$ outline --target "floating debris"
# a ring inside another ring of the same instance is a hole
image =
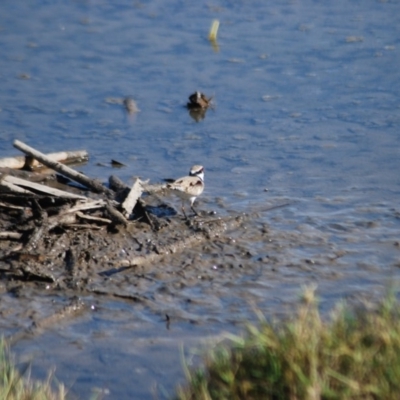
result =
[[[131,115],[136,113],[140,111],[138,107],[137,108],[137,104],[133,98],[128,96],[129,97],[122,98],[107,97],[105,100],[106,103],[111,104],[123,105],[126,111]]]
[[[113,160],[112,158],[111,163],[112,167],[117,168],[127,167],[126,166],[126,165],[116,160]]]
[[[208,38],[209,38],[209,40],[213,42],[214,41],[215,43],[217,39],[217,35],[219,27],[219,20],[213,20],[210,30]]]
[[[363,42],[364,40],[365,39],[361,36],[350,36],[346,37],[346,43],[350,43]]]
[[[268,102],[279,99],[282,96],[278,95],[263,95],[262,98],[263,101]]]
[[[131,115],[136,113],[140,111],[137,106],[136,102],[130,97],[126,97],[123,101],[123,105],[124,105],[127,112]]]
[[[215,52],[219,52],[219,46],[217,42],[217,35],[219,27],[219,22],[218,20],[214,20],[212,23],[209,34],[208,38]]]
[[[106,103],[109,104],[117,104],[122,105],[124,101],[124,99],[122,98],[107,97],[105,100]]]
[[[15,157],[0,158],[0,168],[6,168],[32,170],[43,168],[45,166],[33,158],[29,156],[17,156]],[[86,150],[79,150],[75,151],[67,151],[48,154],[47,155],[48,158],[54,161],[57,161],[67,165],[75,165],[80,164],[86,162],[89,158],[88,154]]]

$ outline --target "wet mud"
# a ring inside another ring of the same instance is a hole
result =
[[[130,221],[112,221],[109,207],[90,207],[80,200],[50,197],[45,195],[0,193],[0,230],[2,237],[0,244],[0,270],[3,292],[18,298],[19,293],[28,291],[33,295],[43,293],[65,293],[71,302],[50,314],[34,320],[29,329],[11,337],[14,342],[24,337],[25,333],[32,334],[64,318],[73,318],[74,313],[80,314],[85,305],[75,299],[92,294],[113,297],[144,303],[155,314],[164,308],[166,298],[174,298],[178,303],[183,289],[195,287],[200,282],[213,281],[215,271],[226,272],[228,279],[234,281],[244,272],[254,269],[254,256],[250,250],[238,242],[238,238],[244,235],[249,224],[253,225],[258,216],[256,212],[227,215],[220,217],[213,211],[199,211],[199,215],[184,217],[157,196],[147,195],[137,202]],[[258,232],[258,240],[268,242],[268,228],[263,225]],[[182,310],[183,319],[185,305],[195,300],[185,295]],[[283,203],[265,209],[271,211],[289,205]],[[129,190],[124,186],[125,193],[116,192],[114,196],[124,198]],[[258,263],[271,262],[266,256],[258,258]],[[76,211],[87,208],[84,215]],[[64,189],[71,190],[69,186],[63,185]],[[90,199],[95,203],[100,199]],[[165,313],[167,321],[170,317]]]
[[[225,2],[215,9],[198,2],[186,8],[177,3],[167,10],[160,0],[144,4],[97,2],[37,2],[35,7],[15,7],[13,2],[4,2],[1,43],[4,55],[1,112],[1,157],[10,156],[9,143],[18,138],[46,152],[81,147],[90,150],[90,162],[78,169],[105,182],[111,172],[130,185],[138,174],[153,181],[180,176],[195,162],[206,166],[206,188],[195,204],[200,216],[187,221],[181,216],[179,200],[163,196],[143,196],[142,212],[126,223],[112,197],[84,193],[79,185],[69,191],[103,203],[97,208],[76,212],[73,217],[64,212],[80,202],[43,196],[22,196],[22,203],[3,196],[0,200],[0,331],[14,343],[12,350],[18,358],[32,363],[32,376],[42,379],[56,366],[56,377],[80,398],[93,398],[93,387],[112,398],[166,398],[151,391],[155,384],[164,387],[159,393],[172,393],[178,380],[184,378],[180,345],[197,349],[203,339],[217,339],[226,331],[238,333],[248,321],[257,321],[257,311],[269,319],[293,313],[303,286],[316,285],[322,315],[327,316],[337,302],[373,301],[400,283],[400,240],[398,152],[398,95],[392,82],[399,82],[399,51],[393,39],[399,36],[398,1],[342,2],[329,3],[303,2]],[[210,107],[191,107],[186,108],[188,95],[198,90],[213,98]],[[217,44],[206,39],[210,24],[216,18],[221,22]],[[286,207],[264,210],[287,203]],[[61,182],[54,187],[65,190]]]
[[[106,207],[86,211],[82,220],[65,218],[65,211],[78,206],[80,200],[55,198],[39,195],[12,195],[3,193],[0,197],[0,231],[17,234],[0,240],[1,301],[0,305],[1,327],[13,347],[33,351],[39,345],[46,357],[38,357],[45,376],[55,359],[64,382],[71,385],[70,368],[76,365],[75,379],[84,381],[76,386],[80,395],[87,394],[102,381],[102,391],[110,387],[113,395],[126,396],[126,389],[132,379],[139,384],[133,391],[147,398],[149,389],[159,382],[171,392],[176,384],[171,377],[182,377],[179,345],[182,341],[192,348],[198,345],[202,336],[218,338],[222,331],[236,331],[249,319],[257,320],[257,309],[269,318],[280,317],[291,313],[303,286],[317,285],[323,311],[330,310],[339,299],[368,302],[380,297],[388,287],[398,281],[398,212],[381,205],[355,208],[352,217],[338,215],[336,219],[313,216],[302,217],[299,211],[304,205],[280,198],[247,213],[238,213],[218,205],[199,200],[197,208],[199,215],[186,218],[173,207],[178,204],[173,198],[144,194],[130,220],[125,224],[112,221]],[[126,373],[110,373],[110,359],[126,366]],[[92,379],[92,369],[103,372],[102,364],[108,365],[104,372]],[[91,201],[99,201],[102,196],[91,194]],[[319,200],[326,207],[332,200]],[[75,193],[84,194],[76,189],[67,188]],[[158,369],[161,361],[166,369]],[[104,383],[111,376],[112,384]],[[115,192],[116,198],[124,194]],[[83,357],[80,349],[86,349]],[[387,231],[388,224],[394,227]]]
[[[381,266],[364,261],[362,265],[351,260],[357,241],[368,247],[368,239],[376,245],[374,230],[379,237],[379,223],[366,219],[333,223],[318,226],[312,220],[288,229],[277,229],[278,224],[289,222],[284,212],[292,213],[296,206],[282,200],[249,213],[237,213],[226,211],[222,217],[213,211],[199,210],[199,215],[186,218],[157,196],[147,195],[136,206],[138,210],[126,224],[110,222],[107,208],[88,210],[80,223],[64,210],[74,209],[80,200],[64,199],[38,195],[15,195],[2,193],[0,200],[0,232],[16,234],[0,240],[0,270],[3,293],[21,300],[28,309],[31,300],[44,294],[63,297],[63,302],[33,317],[10,335],[10,340],[15,342],[27,336],[36,334],[63,320],[69,321],[91,310],[89,305],[80,300],[92,296],[119,299],[139,304],[153,314],[161,316],[168,324],[171,319],[199,323],[215,318],[227,322],[244,318],[250,303],[259,304],[271,301],[268,291],[272,288],[275,298],[279,293],[279,287],[291,290],[304,284],[315,284],[332,287],[344,279],[349,289],[351,280],[360,280],[359,276],[372,280],[375,272],[381,288]],[[379,241],[396,253],[398,245],[393,237]],[[242,312],[237,311],[232,290],[237,294]],[[291,302],[298,294],[298,290],[286,299]],[[229,318],[229,307],[235,309],[233,318]],[[364,290],[369,290],[364,279]],[[222,311],[228,305],[227,314]],[[271,222],[266,222],[266,214]],[[30,293],[30,297],[20,295]],[[3,309],[3,317],[8,313]]]

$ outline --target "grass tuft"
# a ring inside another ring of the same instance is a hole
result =
[[[399,305],[394,294],[390,294],[372,311],[365,308],[351,308],[341,304],[333,313],[329,322],[322,321],[313,289],[306,289],[295,316],[286,321],[270,323],[263,321],[260,327],[249,326],[245,337],[230,337],[228,344],[219,344],[205,356],[203,368],[187,372],[187,384],[177,388],[175,399],[183,400],[222,399],[307,399],[311,400],[322,399],[400,399],[400,320]]]
[[[56,393],[51,386],[51,376],[44,382],[39,382],[31,380],[28,373],[22,376],[19,372],[13,365],[10,359],[9,352],[4,340],[0,340],[0,400],[64,400],[66,397],[66,392],[63,385],[58,385],[58,390]]]

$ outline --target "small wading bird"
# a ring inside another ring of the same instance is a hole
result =
[[[190,109],[204,109],[208,108],[211,104],[212,97],[208,98],[202,93],[198,91],[196,91],[196,92],[189,96],[189,101],[187,104],[187,108]]]
[[[189,175],[178,179],[168,184],[167,183],[167,188],[173,191],[177,196],[181,198],[182,202],[182,211],[186,219],[187,217],[184,207],[185,201],[189,201],[191,208],[195,215],[198,215],[193,206],[195,199],[203,192],[204,188],[204,170],[203,166],[199,165],[194,165],[190,170]]]

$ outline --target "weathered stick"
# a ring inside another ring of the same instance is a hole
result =
[[[5,202],[0,202],[0,207],[1,207],[9,209],[19,210],[23,210],[27,209],[27,207],[21,206],[17,206],[9,204],[3,203]]]
[[[64,223],[60,225],[64,226],[63,227],[72,229],[76,230],[77,229],[84,229],[97,230],[101,230],[104,228],[98,225],[88,224],[69,223]]]
[[[3,191],[11,192],[19,194],[31,194],[33,193],[25,189],[23,189],[16,185],[6,181],[3,179],[1,180],[0,181],[0,192]]]
[[[3,231],[5,232],[0,232],[0,239],[14,240],[18,240],[21,239],[22,235],[22,234],[17,232],[13,232]]]
[[[138,199],[141,197],[143,190],[140,179],[136,179],[136,180],[131,189],[127,197],[121,206],[125,212],[124,215],[128,219],[130,215],[136,204]]]
[[[89,188],[98,193],[107,193],[108,195],[112,195],[111,191],[101,184],[99,181],[91,179],[84,175],[60,163],[50,159],[47,156],[18,140],[15,140],[13,144],[16,148],[36,159],[48,167]]]
[[[128,190],[130,189],[128,185],[127,185],[119,178],[114,175],[111,175],[109,178],[109,186],[116,192],[124,190]]]
[[[88,160],[89,156],[86,150],[79,150],[75,151],[65,152],[50,153],[45,156],[52,160],[65,163],[82,162]],[[21,169],[28,164],[30,168],[39,168],[43,166],[36,160],[31,161],[24,156],[18,156],[14,157],[0,158],[0,168],[4,168]]]
[[[87,215],[86,215],[81,212],[77,212],[76,214],[79,219],[82,219],[88,221],[97,222],[105,224],[109,224],[113,222],[109,219],[98,217]]]
[[[59,197],[69,198],[76,199],[87,199],[87,197],[80,195],[64,191],[44,185],[28,181],[24,179],[19,178],[12,176],[7,176],[2,179],[2,182],[10,183],[14,185],[25,187],[51,195]]]
[[[59,225],[68,225],[72,224],[76,222],[76,214],[74,213],[68,213],[58,216],[53,216],[50,218],[46,227],[46,232],[49,231]]]
[[[74,213],[78,211],[92,210],[104,207],[107,203],[103,200],[95,200],[93,201],[87,201],[80,204],[79,203],[74,206],[75,207],[70,208],[63,212],[64,213]]]
[[[114,223],[118,224],[127,225],[128,222],[124,215],[115,208],[112,204],[108,203],[105,207],[108,213],[108,214]]]

